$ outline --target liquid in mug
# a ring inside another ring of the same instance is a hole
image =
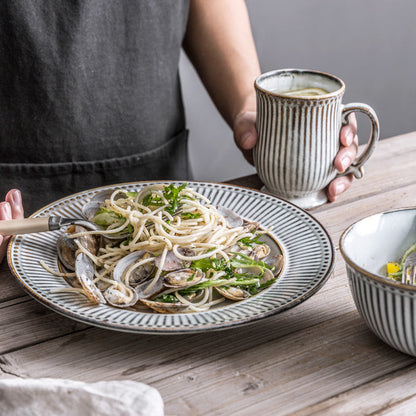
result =
[[[330,92],[318,87],[308,87],[306,88],[298,89],[294,90],[282,91],[277,90],[272,90],[272,92],[277,93],[281,95],[285,95],[294,97],[305,96],[318,96],[327,94]]]

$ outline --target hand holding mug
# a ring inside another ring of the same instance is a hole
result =
[[[257,118],[256,122],[258,139],[253,151],[254,163],[260,178],[265,185],[264,190],[291,201],[303,208],[311,208],[325,203],[328,199],[332,200],[337,192],[348,186],[353,177],[362,178],[364,173],[363,166],[374,150],[379,137],[379,125],[377,116],[372,108],[365,104],[360,103],[342,104],[342,98],[345,91],[345,84],[340,78],[317,71],[291,69],[274,71],[263,74],[256,79],[255,86],[257,97]],[[342,161],[347,165],[355,152],[351,149],[346,150],[341,147],[340,140],[347,144],[351,141],[351,136],[355,131],[352,126],[341,133],[341,127],[349,124],[349,116],[355,112],[362,112],[370,118],[372,129],[367,146],[363,152],[355,158],[347,169],[340,173],[337,169],[343,169]],[[329,186],[327,196],[326,188],[335,179],[334,183]],[[341,177],[349,175],[346,179]]]
[[[256,111],[241,111],[235,118],[233,128],[235,141],[237,146],[243,154],[246,159],[250,164],[254,165],[253,154],[253,149],[257,142],[258,137],[256,129]],[[357,129],[356,119],[354,114],[352,114],[348,124],[342,127],[340,134],[340,149],[334,161],[334,166],[339,172],[343,172],[348,169],[356,157],[358,144]],[[351,173],[337,178],[332,181],[327,188],[327,196],[329,201],[334,201],[336,197],[343,193],[350,187],[354,177]]]

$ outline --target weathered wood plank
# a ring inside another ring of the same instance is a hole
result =
[[[26,296],[3,303],[0,309],[0,326],[1,330],[0,345],[0,355],[4,352],[21,348],[42,342],[46,340],[71,333],[83,329],[87,328],[87,326],[60,315],[48,309],[39,303]]]
[[[12,276],[6,260],[4,260],[0,265],[0,303],[15,298],[25,296],[25,292],[13,276]]]
[[[415,414],[416,400],[416,386],[414,382],[416,371],[416,365],[412,364],[400,370],[390,372],[372,382],[351,389],[346,392],[307,408],[291,414],[291,416],[321,416],[344,415],[411,415]]]
[[[285,415],[333,395],[375,379],[395,369],[400,369],[416,361],[412,357],[397,353],[384,345],[374,336],[368,333],[361,321],[353,312],[325,323],[291,335],[274,342],[262,343],[252,350],[230,355],[216,360],[214,371],[206,371],[205,365],[159,381],[153,384],[164,394],[165,403],[171,414],[194,415],[194,404],[198,403],[198,414],[207,415],[233,414],[250,415],[257,413],[268,415]],[[215,396],[215,402],[209,399]]]
[[[336,209],[316,212],[312,212],[312,215],[320,221],[328,231],[335,244],[338,245],[339,239],[344,230],[352,224],[365,217],[384,211],[405,207],[416,206],[416,181],[411,184],[404,187],[390,190],[387,197],[384,193],[378,193],[370,197],[364,199],[357,199],[345,204],[341,207]]]

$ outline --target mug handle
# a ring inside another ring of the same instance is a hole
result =
[[[368,105],[361,103],[350,103],[342,106],[342,124],[343,126],[348,124],[348,118],[351,113],[356,112],[360,112],[366,114],[370,118],[371,124],[371,134],[367,145],[361,155],[358,155],[354,161],[346,171],[338,174],[337,177],[347,175],[351,173],[358,179],[362,178],[364,175],[363,165],[369,158],[375,149],[376,144],[379,138],[379,122],[375,111]]]

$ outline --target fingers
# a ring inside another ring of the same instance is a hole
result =
[[[357,154],[358,146],[358,136],[354,136],[352,143],[348,146],[341,146],[341,147],[334,161],[334,165],[336,169],[340,172],[344,172],[351,164],[355,159]]]
[[[347,125],[343,126],[340,132],[340,138],[341,146],[334,162],[335,168],[340,172],[345,172],[355,159],[357,155],[358,147],[357,124],[355,114],[351,114],[349,118],[349,122]],[[353,179],[353,174],[342,176],[335,179],[330,183],[327,189],[327,196],[329,201],[333,201],[351,186]]]
[[[327,196],[329,201],[333,202],[336,198],[338,196],[345,191],[351,186],[353,180],[353,176],[354,175],[350,174],[345,176],[339,177],[333,180],[329,185],[327,191]]]
[[[356,119],[354,114],[350,115],[349,123],[341,128],[340,135],[340,140],[342,145],[345,146],[350,146],[353,142],[355,138],[357,135],[357,128]]]
[[[358,145],[357,126],[355,114],[351,114],[349,118],[349,123],[341,128],[340,134],[340,138],[341,146],[339,151],[335,159],[334,164],[336,169],[340,172],[344,172],[351,164],[356,158]]]
[[[22,203],[22,199],[20,191],[16,189],[12,189],[6,194],[5,201],[0,203],[0,220],[20,219],[24,218],[24,212]],[[10,237],[5,237],[0,235],[0,264],[5,256],[8,242]]]
[[[1,202],[0,205],[0,220],[11,220],[12,218],[12,210],[10,204],[7,202]],[[0,235],[0,262],[2,261],[5,255],[8,241],[10,237],[5,237]]]
[[[5,198],[5,201],[9,203],[11,208],[12,218],[15,219],[20,219],[24,218],[24,212],[22,203],[22,199],[20,191],[16,189],[11,189],[7,194]]]

